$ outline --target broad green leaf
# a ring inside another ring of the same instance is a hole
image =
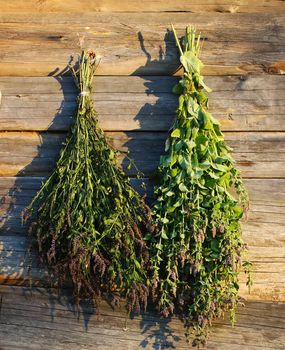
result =
[[[182,183],[180,183],[179,186],[179,190],[182,192],[187,192],[187,187]]]
[[[228,166],[216,163],[212,163],[212,167],[217,170],[223,172],[227,172],[229,168],[228,167]]]
[[[184,107],[184,97],[185,96],[181,95],[179,97],[179,105],[178,109],[182,111],[183,111]]]
[[[189,113],[189,114],[194,115],[196,115],[198,111],[199,107],[198,103],[191,97],[189,97],[189,99],[187,101],[187,109]]]
[[[196,146],[196,142],[195,141],[191,139],[191,140],[188,141],[187,139],[186,143],[189,151],[190,151]]]
[[[162,238],[167,240],[168,238],[167,234],[166,234],[165,230],[162,230],[161,235]]]
[[[167,207],[166,211],[169,213],[171,213],[175,211],[176,207],[174,206],[169,206],[171,207]]]
[[[180,140],[175,144],[174,149],[177,153],[178,152],[182,149],[183,145],[183,141]]]
[[[211,130],[213,129],[212,118],[210,114],[201,107],[200,107],[198,112],[198,116],[200,124],[201,127],[206,130]]]
[[[183,203],[183,198],[181,198],[172,206],[176,208],[182,205]]]
[[[178,129],[174,129],[171,134],[171,136],[175,138],[179,138],[180,136],[180,130]]]
[[[193,72],[200,72],[201,68],[203,68],[203,64],[199,58],[191,51],[187,51],[182,55],[180,57],[180,61],[184,68],[186,72],[190,73]]]
[[[166,192],[166,196],[170,197],[176,194],[174,193],[176,192],[171,191],[167,191],[169,192]]]
[[[174,85],[172,90],[174,94],[179,94],[179,95],[183,93],[184,88],[183,87],[180,83],[178,83]]]
[[[239,207],[235,206],[234,209],[235,213],[238,219],[239,217],[239,219],[242,218],[243,214],[243,209]]]
[[[211,165],[211,163],[207,160],[205,160],[205,161],[199,164],[199,167],[204,170],[208,169]]]

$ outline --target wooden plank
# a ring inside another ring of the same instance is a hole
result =
[[[243,223],[244,237],[248,244],[254,246],[277,246],[284,245],[285,240],[284,233],[284,220],[285,208],[284,191],[282,191],[285,185],[285,179],[246,179],[246,187],[248,188],[251,202],[251,206],[247,220]],[[44,178],[40,177],[30,177],[9,178],[5,177],[0,178],[0,217],[2,218],[0,224],[0,235],[25,234],[27,227],[22,224],[22,213],[25,208],[31,201]],[[153,202],[152,195],[152,190],[153,182],[146,179],[142,179],[147,185],[147,199],[150,204]],[[133,185],[143,196],[144,192],[140,187],[141,180],[132,179]]]
[[[0,236],[0,284],[17,285],[28,285],[47,286],[50,284],[47,269],[38,262],[37,255],[30,246],[31,240],[26,236]],[[250,294],[245,284],[246,280],[246,275],[240,274],[240,292],[242,296],[249,300],[266,300],[285,301],[285,281],[284,268],[285,262],[284,247],[277,247],[259,247],[251,246],[248,255],[253,264],[253,276],[254,284],[251,290]]]
[[[222,0],[202,0],[204,1],[191,0],[191,2],[187,2],[180,0],[170,0],[166,1],[160,0],[155,1],[121,0],[119,6],[117,0],[96,0],[80,2],[79,0],[69,0],[68,3],[63,3],[57,0],[52,0],[48,2],[35,2],[31,0],[22,1],[18,0],[9,1],[1,0],[0,5],[3,12],[11,12],[16,13],[20,11],[29,11],[30,13],[45,12],[50,12],[54,13],[63,12],[82,12],[88,13],[93,11],[100,12],[159,12],[198,12],[216,12],[220,13],[222,12],[237,13],[242,12],[249,13],[254,12],[269,13],[274,12],[278,13],[285,9],[284,4],[281,0],[272,0],[268,1],[264,0],[251,0],[250,2],[237,0],[232,1]]]
[[[270,260],[275,261],[283,261],[285,257],[284,247],[280,246],[256,246],[252,249],[249,250],[249,256],[252,261],[265,261],[269,262]],[[0,251],[17,252],[26,252],[30,245],[30,239],[26,237],[28,236],[18,235],[1,236],[0,241]]]
[[[252,208],[249,214],[249,221],[244,224],[244,237],[249,245],[249,257],[253,262],[253,270],[254,284],[250,296],[244,283],[246,278],[241,275],[241,295],[249,299],[272,300],[284,300],[285,291],[284,270],[285,263],[284,236],[284,214],[278,214],[281,219],[280,224],[272,214],[284,210],[284,192],[277,193],[284,187],[284,179],[271,179],[265,180],[251,179],[246,181],[252,200]],[[29,247],[29,238],[23,235],[26,227],[21,227],[21,211],[31,199],[43,178],[0,178],[0,194],[5,196],[8,190],[11,200],[8,204],[8,217],[3,219],[3,225],[1,230],[0,249],[1,282],[8,284],[27,284],[44,285],[49,284],[46,271],[37,265],[34,253],[30,258]],[[262,213],[263,217],[261,221],[258,213]],[[137,187],[137,180],[132,183]],[[262,212],[268,208],[270,212]],[[18,234],[12,237],[11,234]]]
[[[250,296],[244,283],[246,278],[241,275],[241,294],[249,299],[284,300],[285,291],[284,268],[285,264],[284,235],[284,191],[279,192],[284,186],[284,179],[269,179],[265,180],[251,179],[245,182],[249,189],[252,202],[248,222],[244,223],[244,237],[249,246],[249,257],[253,262],[253,270],[254,284]],[[4,196],[7,192],[11,199],[7,204],[8,213],[7,222],[4,218],[1,234],[1,245],[0,262],[2,283],[17,284],[30,284],[32,276],[33,283],[42,285],[48,283],[45,270],[32,263],[28,252],[29,240],[26,236],[21,236],[26,230],[20,226],[21,217],[20,212],[30,200],[43,178],[0,178],[0,194]],[[137,181],[133,181],[134,186],[138,185]],[[11,234],[18,234],[12,237]],[[258,216],[262,214],[262,219]]]
[[[184,327],[177,317],[162,319],[151,309],[140,316],[134,315],[131,320],[127,319],[124,308],[114,310],[106,303],[102,301],[99,310],[95,309],[91,304],[83,301],[78,307],[68,292],[58,297],[56,291],[44,289],[32,289],[21,287],[8,287],[2,286],[0,290],[3,300],[0,324],[1,348],[5,350],[12,349],[38,349],[43,348],[56,350],[63,349],[67,346],[71,349],[92,349],[107,350],[114,345],[114,336],[116,340],[116,349],[122,349],[131,350],[141,348],[149,349],[165,347],[188,349],[190,344],[186,344],[184,337]],[[237,324],[234,329],[229,326],[227,314],[225,320],[218,320],[214,322],[213,333],[205,349],[225,350],[232,349],[259,350],[282,349],[284,342],[284,303],[247,302],[245,308],[239,307],[237,314]]]
[[[256,215],[261,222],[266,222],[270,222],[269,215],[281,215],[285,213],[285,192],[282,190],[285,186],[285,179],[245,179],[245,184],[249,192],[250,200],[250,205],[249,220],[253,220],[251,215]],[[26,206],[39,188],[41,183],[46,179],[43,177],[32,177],[26,176],[24,177],[0,177],[0,200],[2,205],[9,205]],[[152,194],[154,183],[154,181],[147,178],[140,179],[131,179],[132,184],[143,196],[144,192],[140,186],[141,181],[145,182],[147,187],[146,192],[147,196],[152,200]],[[268,214],[269,221],[264,221],[267,217],[262,220],[258,215],[262,215],[263,214]],[[279,220],[283,223],[282,216]]]
[[[88,47],[93,46],[102,57],[102,63],[97,71],[97,75],[142,75],[173,74],[178,68],[178,55],[173,36],[167,29],[170,22],[174,22],[180,35],[187,24],[191,23],[197,26],[207,38],[202,54],[202,59],[205,64],[204,74],[239,74],[268,72],[274,74],[284,74],[284,46],[282,42],[285,36],[284,19],[282,14],[229,14],[217,13],[214,17],[210,14],[161,13],[158,17],[156,13],[135,13],[131,16],[127,13],[118,13],[114,14],[95,12],[82,16],[78,13],[67,16],[60,14],[52,14],[43,12],[39,18],[31,13],[27,14],[2,14],[2,30],[1,48],[4,53],[0,65],[0,75],[24,76],[29,75],[51,75],[64,69],[78,42],[78,34],[85,38],[84,45]],[[114,51],[114,42],[117,43]]]
[[[95,76],[93,83],[93,89],[94,93],[144,93],[148,94],[163,93],[172,93],[172,89],[175,83],[179,81],[179,77],[167,76]],[[3,96],[22,94],[64,94],[62,93],[72,94],[76,92],[72,77],[63,75],[58,77],[10,77],[0,76],[0,86]],[[285,89],[285,76],[271,75],[267,76],[261,75],[250,75],[232,76],[209,76],[205,77],[205,83],[216,92],[222,92],[226,91],[230,92],[243,91],[260,91],[268,90],[272,91]],[[263,98],[268,99],[268,95],[262,94]],[[266,78],[266,87],[263,85]]]
[[[41,176],[45,175],[52,170],[56,158],[62,143],[66,139],[66,134],[56,133],[16,132],[0,132],[0,176],[30,175],[37,176]],[[240,133],[230,132],[225,134],[226,139],[234,151],[234,156],[240,169],[244,177],[255,178],[281,178],[285,176],[284,158],[285,156],[285,145],[284,141],[285,133],[281,132],[271,133],[248,132]],[[107,136],[113,146],[123,152],[129,152],[129,156],[134,160],[140,170],[147,176],[154,173],[157,167],[160,155],[164,153],[164,145],[166,137],[166,133],[140,132],[108,132]],[[128,170],[126,166],[130,163],[122,152],[120,157],[119,162],[130,175],[134,174],[134,169]]]
[[[97,76],[94,83],[94,94],[95,106],[99,113],[100,124],[104,130],[113,130],[167,131],[171,125],[177,105],[177,97],[171,93],[172,88],[178,79],[174,77],[103,77]],[[215,91],[209,95],[210,109],[220,121],[224,131],[273,131],[277,130],[284,131],[285,106],[283,97],[285,93],[285,76],[269,76],[265,88],[263,76],[255,76],[241,77],[228,76],[224,77],[207,77],[206,82]],[[45,130],[58,131],[67,131],[72,122],[72,116],[75,111],[76,90],[71,77],[65,77],[58,79],[51,77],[30,78],[8,77],[0,77],[0,90],[2,94],[2,102],[0,108],[0,130],[32,130],[41,131]],[[112,113],[116,109],[116,114]]]
[[[111,43],[113,38],[117,39],[116,44],[128,42],[132,47],[137,40],[139,46],[144,43],[145,55],[148,48],[147,43],[162,41],[174,48],[175,42],[173,34],[168,32],[171,28],[170,24],[171,19],[180,35],[184,34],[185,27],[190,24],[195,25],[202,34],[207,44],[214,43],[238,43],[251,42],[254,50],[257,45],[263,43],[267,49],[270,43],[272,50],[277,49],[276,43],[283,45],[281,41],[284,37],[284,13],[272,14],[268,13],[260,14],[256,13],[250,14],[225,14],[219,13],[214,15],[210,14],[161,13],[158,15],[154,13],[145,14],[141,12],[130,15],[126,13],[120,13],[112,14],[96,12],[90,12],[83,16],[78,13],[70,13],[68,17],[61,14],[52,14],[45,12],[38,14],[27,13],[22,12],[9,14],[1,13],[0,36],[2,46],[9,45],[10,41],[15,44],[26,44],[31,42],[36,45],[42,43],[43,47],[49,46],[75,49],[75,37],[84,35],[84,43],[92,40],[93,44],[101,38],[103,44]],[[237,31],[227,33],[225,29]],[[251,32],[243,26],[251,27]],[[269,18],[274,23],[268,23]],[[96,20],[97,25],[93,26]],[[69,25],[68,31],[66,26]]]
[[[285,246],[284,218],[284,214],[273,215],[271,212],[261,212],[262,220],[260,218],[259,212],[252,210],[249,214],[249,219],[243,223],[244,240],[252,247],[257,246],[273,247],[274,246]],[[7,235],[21,235],[26,233],[27,229],[27,225],[23,225],[22,220],[22,214],[27,205],[31,202],[32,198],[25,199],[26,204],[1,204],[0,209],[0,233],[2,236]],[[279,216],[281,220],[278,220]]]

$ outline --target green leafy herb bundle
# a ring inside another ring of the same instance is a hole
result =
[[[26,220],[34,213],[36,218],[31,227],[31,233],[36,237],[41,257],[52,269],[54,276],[59,277],[61,283],[71,276],[77,296],[85,295],[93,297],[100,296],[110,297],[117,303],[119,296],[127,297],[129,309],[138,308],[146,302],[148,292],[145,284],[149,261],[149,256],[144,239],[145,234],[151,224],[150,210],[139,195],[131,186],[129,179],[117,164],[117,151],[110,146],[102,130],[98,125],[97,116],[91,97],[93,76],[98,63],[95,53],[90,50],[82,53],[78,63],[78,69],[71,67],[79,94],[77,101],[78,107],[71,130],[57,160],[54,170],[44,183],[26,212]]]
[[[180,60],[184,70],[182,78],[174,87],[174,93],[179,94],[179,103],[174,124],[165,146],[166,155],[161,157],[159,169],[160,183],[155,189],[156,202],[153,211],[157,233],[150,238],[153,273],[152,279],[153,289],[153,297],[164,317],[177,311],[182,314],[190,336],[191,330],[194,335],[194,345],[205,342],[212,320],[223,315],[226,310],[231,310],[231,321],[235,322],[235,313],[239,298],[238,274],[242,267],[249,271],[250,262],[242,262],[242,254],[246,246],[241,237],[240,221],[247,206],[248,198],[241,179],[231,155],[231,150],[226,144],[218,122],[211,115],[208,110],[208,99],[204,91],[210,90],[205,84],[200,73],[203,64],[199,58],[200,38],[192,27],[187,27],[181,45],[173,29],[180,54]]]

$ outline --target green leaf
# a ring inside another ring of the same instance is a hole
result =
[[[213,90],[210,88],[204,83],[203,78],[202,76],[199,76],[199,83],[207,92],[211,92]]]
[[[199,107],[198,103],[191,97],[190,96],[187,102],[187,111],[192,115],[196,115],[198,111]]]
[[[135,265],[137,269],[141,270],[141,268],[142,268],[140,263],[138,262],[140,261],[138,261],[135,259],[133,260]]]
[[[161,234],[161,238],[165,239],[166,241],[168,238],[168,237],[165,231],[166,230],[162,230]]]
[[[209,172],[208,175],[213,179],[219,179],[219,176],[214,172]]]
[[[165,216],[164,218],[161,219],[163,220],[161,220],[163,224],[168,224],[169,222],[169,218],[168,220]]]
[[[171,158],[170,166],[172,167],[177,161],[178,157],[177,153],[172,153]]]
[[[112,160],[114,159],[114,155],[115,155],[113,150],[110,149],[109,154],[109,159]]]
[[[175,145],[174,148],[176,152],[178,152],[182,149],[183,145],[183,141],[179,140]]]
[[[174,85],[172,90],[174,94],[179,94],[179,95],[183,93],[184,89],[182,85],[179,83],[178,83]]]
[[[185,142],[187,145],[189,151],[190,151],[196,146],[196,142],[195,141],[191,139],[191,140],[188,141],[188,140]]]
[[[199,146],[202,144],[207,145],[209,140],[206,136],[202,135],[200,135],[196,137],[195,141],[198,147]]]
[[[207,160],[205,160],[205,161],[199,164],[199,167],[204,170],[208,169],[211,165],[211,163]]]
[[[190,73],[193,72],[198,72],[198,74],[203,66],[203,64],[199,58],[191,51],[187,51],[182,55],[180,57],[180,61],[184,68],[186,72]]]
[[[174,193],[176,192],[171,191],[167,191],[169,192],[166,192],[166,196],[170,197],[176,194]]]
[[[179,97],[179,105],[178,110],[183,111],[184,107],[184,97],[185,96],[181,95]]]
[[[205,186],[209,188],[214,188],[216,184],[216,180],[212,178],[209,178],[205,180]]]
[[[220,248],[219,250],[219,242],[215,239],[214,238],[211,242],[211,250],[215,252],[219,252]]]
[[[182,192],[187,192],[187,187],[182,183],[180,183],[179,186],[179,190]]]
[[[182,169],[187,169],[192,168],[191,163],[191,157],[189,155],[185,154],[184,156],[179,157],[179,164],[180,164]]]
[[[196,94],[197,100],[200,105],[206,105],[207,107],[208,102],[208,98],[202,91],[198,91]]]
[[[171,207],[167,207],[166,211],[169,213],[171,213],[175,211],[176,207],[174,206],[169,206]]]
[[[221,172],[227,172],[229,168],[228,167],[228,166],[216,163],[212,163],[212,167],[217,170]]]
[[[217,164],[221,164],[227,161],[231,160],[230,156],[222,156],[224,157],[219,157],[215,158],[215,161],[213,161]]]
[[[196,169],[194,172],[194,177],[196,178],[200,178],[203,174],[203,170],[200,169]]]
[[[242,218],[243,214],[243,209],[239,207],[235,206],[237,207],[234,207],[234,211],[238,219]]]
[[[201,107],[200,106],[198,113],[198,117],[200,124],[201,127],[206,130],[211,130],[213,129],[212,118],[210,114]]]
[[[176,208],[182,205],[183,203],[183,198],[181,198],[172,206]]]
[[[180,130],[178,129],[174,129],[171,134],[171,137],[178,138],[180,138]]]

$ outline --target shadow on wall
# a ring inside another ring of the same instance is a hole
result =
[[[45,178],[52,170],[61,147],[62,142],[66,139],[66,125],[71,125],[76,106],[77,89],[73,83],[73,78],[69,76],[65,76],[68,70],[68,64],[61,72],[57,69],[49,74],[55,78],[59,84],[59,88],[62,92],[63,98],[59,105],[57,112],[48,128],[45,132],[37,133],[39,138],[31,137],[31,144],[24,145],[19,158],[28,156],[24,153],[34,151],[35,143],[38,144],[36,152],[37,154],[29,164],[19,171],[15,177],[6,177],[0,192],[0,267],[0,283],[9,284],[13,284],[17,279],[17,284],[21,283],[26,286],[31,278],[35,281],[40,280],[49,285],[48,274],[46,269],[40,263],[34,248],[32,240],[26,240],[29,223],[24,224],[22,219],[24,210],[28,207]]]
[[[22,253],[27,249],[25,242],[18,251],[14,251],[15,245],[12,240],[21,240],[26,234],[27,226],[21,226],[21,212],[28,206],[44,178],[53,168],[61,143],[66,139],[66,134],[61,131],[66,122],[62,122],[63,118],[67,118],[70,124],[76,107],[76,88],[72,82],[72,77],[64,77],[68,67],[62,71],[56,70],[50,73],[60,84],[63,95],[63,100],[57,113],[47,131],[41,133],[41,143],[38,147],[38,153],[31,163],[19,172],[15,181],[9,185],[10,189],[2,199],[1,212],[5,212],[0,229],[0,238],[6,245],[6,250],[0,252],[5,262],[5,267],[1,267],[5,272],[8,284],[9,276],[23,278],[23,283],[27,284],[28,274],[37,279],[43,279],[46,274],[45,269],[41,268],[35,253],[27,254]],[[164,152],[164,143],[166,136],[165,124],[171,127],[174,114],[174,96],[170,94],[173,86],[177,79],[160,76],[141,76],[147,71],[162,71],[161,67],[166,63],[169,67],[169,62],[178,62],[178,57],[172,57],[173,53],[174,38],[172,32],[167,31],[164,39],[165,45],[165,51],[160,47],[158,59],[152,59],[144,43],[143,35],[139,32],[138,39],[142,50],[147,58],[145,65],[138,68],[132,75],[139,76],[144,81],[145,93],[150,96],[155,97],[154,103],[145,103],[133,119],[139,124],[139,132],[129,131],[125,133],[128,137],[128,141],[122,146],[130,151],[129,155],[134,161],[139,170],[145,172],[146,176],[152,176],[158,164],[160,155]],[[154,321],[155,315],[148,312],[142,316],[140,326],[145,338],[140,344],[140,348],[166,349],[175,348],[175,344],[180,338],[175,336],[169,324],[170,319],[164,319],[158,322]],[[82,302],[76,310],[77,316],[82,313],[86,331],[91,315],[96,311],[93,304]],[[54,297],[50,296],[50,311],[51,321],[54,317]],[[65,305],[71,311],[75,313],[73,301]],[[125,169],[129,161],[126,157],[122,162]],[[172,68],[174,73],[178,65]],[[21,253],[24,258],[20,261]]]
[[[154,104],[148,103],[144,104],[136,115],[134,119],[139,122],[141,133],[144,138],[140,143],[139,149],[136,144],[136,140],[132,138],[132,133],[126,133],[129,137],[129,141],[124,145],[130,150],[130,157],[136,161],[142,159],[142,165],[137,161],[138,170],[145,171],[146,175],[155,181],[155,172],[159,163],[160,155],[164,154],[164,145],[166,137],[166,133],[165,124],[170,130],[174,119],[174,110],[173,106],[177,101],[176,97],[172,93],[172,87],[177,82],[178,78],[171,79],[165,76],[143,76],[142,74],[150,68],[155,72],[163,70],[160,68],[166,63],[169,67],[169,62],[178,62],[178,57],[172,57],[173,53],[173,45],[175,45],[175,39],[172,31],[167,30],[164,38],[165,46],[165,52],[160,46],[158,59],[153,60],[145,45],[143,36],[141,32],[138,33],[138,38],[142,51],[146,54],[147,60],[144,66],[137,69],[132,75],[139,76],[144,80],[145,93],[157,97]],[[171,327],[171,317],[157,319],[157,315],[151,314],[150,312],[142,315],[140,326],[145,338],[140,344],[140,348],[152,348],[156,350],[165,349],[175,349],[180,339],[175,333]],[[173,67],[171,75],[175,73],[179,67],[179,63]]]
[[[139,127],[139,132],[124,132],[127,136],[128,140],[123,146],[129,150],[129,157],[134,160],[137,167],[146,177],[155,180],[156,170],[159,163],[160,156],[164,151],[164,146],[167,134],[167,130],[172,126],[174,115],[177,104],[177,100],[176,96],[172,94],[172,87],[179,79],[175,77],[152,75],[143,75],[147,72],[165,72],[170,69],[173,70],[168,74],[173,75],[179,67],[179,65],[174,65],[170,62],[178,62],[178,56],[173,57],[174,52],[173,47],[175,43],[173,32],[167,30],[164,38],[165,50],[160,46],[158,58],[152,59],[151,55],[148,51],[141,32],[138,33],[138,38],[141,48],[147,59],[145,65],[140,67],[133,72],[132,75],[140,77],[143,81],[145,89],[144,94],[148,96],[145,100],[151,100],[141,106],[134,119]],[[128,163],[127,157],[122,164],[126,167]],[[151,195],[148,201],[152,202]]]

